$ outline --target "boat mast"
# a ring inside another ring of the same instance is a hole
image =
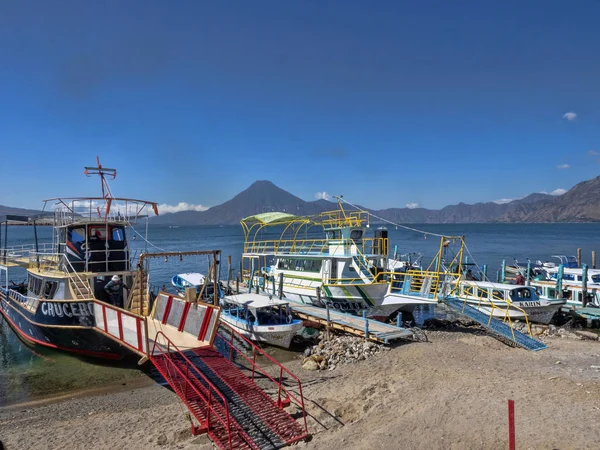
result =
[[[116,169],[104,168],[101,164],[98,155],[97,157],[97,167],[85,167],[84,174],[88,177],[92,175],[99,175],[101,180],[102,192],[102,196],[106,203],[106,207],[104,215],[105,220],[108,216],[113,198],[112,193],[109,186],[107,181],[106,176],[110,176],[113,181],[116,177],[117,173]],[[98,206],[98,214],[101,219],[102,215]],[[125,216],[127,213],[125,211]]]

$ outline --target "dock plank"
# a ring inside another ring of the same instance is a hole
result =
[[[366,332],[366,323],[368,320],[368,338],[374,341],[387,343],[392,340],[412,337],[412,331],[390,324],[383,323],[372,319],[368,319],[333,310],[330,310],[330,319],[329,323],[331,328],[364,337]],[[290,306],[296,315],[303,319],[317,322],[323,325],[327,325],[327,311],[322,308],[291,301],[289,301]]]

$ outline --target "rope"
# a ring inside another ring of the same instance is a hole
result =
[[[166,252],[168,251],[164,249],[155,245],[149,241],[140,233],[135,229],[131,223],[132,222],[127,222],[129,226],[134,232],[136,234],[142,238],[146,243],[153,247],[162,252]]]
[[[450,236],[439,234],[418,229],[399,224],[384,218],[378,216],[374,214],[369,211],[365,211],[359,207],[340,197],[341,201],[351,206],[359,211],[363,211],[368,213],[372,217],[394,226],[402,228],[411,231],[423,234],[424,235],[429,235],[438,237],[442,238],[446,237],[451,238],[460,238],[460,236]]]

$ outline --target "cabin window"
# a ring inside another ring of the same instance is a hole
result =
[[[115,241],[119,241],[121,242],[125,240],[124,236],[124,232],[123,228],[119,227],[113,227],[112,230],[112,240]]]
[[[527,289],[517,289],[515,293],[517,298],[523,299],[527,299],[531,298],[531,292]]]
[[[107,227],[93,226],[92,225],[89,229],[89,237],[91,238],[95,238],[103,240],[106,240],[107,236]]]
[[[50,299],[54,298],[54,296],[57,290],[58,286],[58,282],[54,281],[46,281],[44,284],[44,288],[42,297],[46,299]]]
[[[300,271],[313,272],[320,272],[322,264],[322,260],[318,259],[302,259],[282,258],[278,260],[277,269],[288,270]]]
[[[504,292],[500,290],[493,290],[492,293],[493,298],[495,299],[504,300]]]
[[[482,298],[488,298],[489,296],[489,294],[487,290],[483,289],[479,289],[479,297]]]
[[[29,291],[31,291],[35,296],[40,295],[40,294],[42,287],[42,280],[36,277],[30,276],[29,281]]]
[[[328,239],[338,239],[341,237],[340,230],[329,230],[331,231],[327,231],[326,234]]]
[[[354,240],[358,240],[362,238],[363,232],[362,230],[352,230],[351,233],[350,238]]]
[[[75,228],[71,230],[71,234],[70,241],[73,243],[80,243],[85,241],[85,229],[83,228]]]
[[[556,298],[556,289],[552,288],[549,288],[547,291],[547,296],[550,298]]]
[[[600,283],[600,274],[594,274],[596,275],[592,275],[591,278],[594,284],[595,283]]]

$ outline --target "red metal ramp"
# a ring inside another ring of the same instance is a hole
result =
[[[233,363],[220,354],[214,347],[207,346],[181,352],[163,333],[158,333],[154,342],[154,347],[150,354],[150,359],[157,369],[188,408],[200,425],[193,427],[193,433],[206,432],[219,448],[228,449],[276,449],[307,437],[306,419],[300,382],[293,374],[275,361],[280,375],[279,383],[256,364],[256,355],[263,352],[248,340],[253,352],[253,360],[246,357],[252,364],[252,378],[248,377]],[[273,399],[254,382],[254,374],[276,384],[277,398]],[[301,408],[305,426],[301,425],[282,408],[289,404],[292,400]],[[283,382],[283,373],[291,375],[299,391],[294,394]],[[227,341],[230,346],[230,356],[240,351]],[[234,337],[235,331],[231,330],[230,336]]]
[[[254,440],[260,448],[278,448],[302,439],[307,436],[305,429],[256,384],[231,362],[220,354],[216,349],[207,347],[190,351],[197,355],[192,360],[196,366],[220,391],[227,399],[237,421]]]

